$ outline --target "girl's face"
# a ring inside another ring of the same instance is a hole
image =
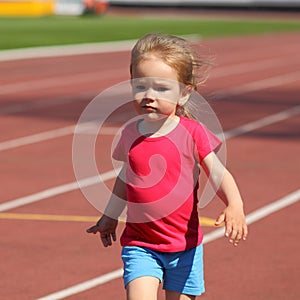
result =
[[[178,103],[182,97],[180,84],[178,81],[178,76],[177,71],[155,56],[151,56],[139,62],[132,70],[132,87],[134,99],[134,107],[138,114],[143,115],[146,119],[155,120],[175,115]]]

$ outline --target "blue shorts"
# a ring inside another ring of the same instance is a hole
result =
[[[203,264],[203,247],[201,243],[199,246],[188,250],[177,252],[160,252],[141,247],[133,246],[124,246],[122,250],[122,258],[124,265],[124,276],[123,274],[125,288],[130,281],[143,276],[150,276],[158,278],[161,283],[163,280],[163,289],[190,295],[201,295],[205,291],[204,287]]]

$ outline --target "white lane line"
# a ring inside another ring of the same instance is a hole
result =
[[[252,212],[246,216],[246,221],[248,225],[249,225],[258,221],[266,217],[271,214],[276,212],[286,207],[295,203],[300,200],[300,189],[299,189],[279,199],[256,210]],[[213,241],[223,236],[224,236],[224,228],[220,228],[213,231],[205,236],[203,242],[206,243]]]
[[[95,184],[99,181],[99,176],[87,178],[78,182],[73,182],[47,189],[43,191],[13,200],[8,201],[4,203],[0,204],[0,212],[4,211],[18,207],[35,202],[58,195],[64,193],[78,189],[80,183],[80,186],[85,187]],[[249,123],[235,129],[224,132],[225,139],[228,140],[229,139],[263,127],[290,118],[290,117],[300,113],[300,105],[292,108],[270,116],[262,119],[261,118],[262,122],[259,120]],[[109,180],[114,178],[116,174],[116,171],[112,170],[101,175],[104,179],[102,180]]]
[[[122,268],[111,272],[92,279],[73,286],[55,293],[36,299],[39,300],[56,300],[63,299],[66,297],[82,292],[100,285],[118,278],[122,277],[123,273],[123,269]]]
[[[39,133],[22,137],[6,141],[0,143],[0,151],[8,150],[11,149],[40,142],[60,137],[73,134],[76,126],[74,125],[70,125],[72,126],[69,126],[57,129],[46,131]]]
[[[243,125],[233,129],[224,132],[224,136],[226,140],[237,136],[242,135],[248,132],[255,131],[253,130],[259,129],[278,122],[283,121],[291,117],[298,115],[300,112],[300,104],[289,109],[284,110],[280,112],[265,117]]]
[[[19,103],[5,106],[5,107],[0,108],[0,115],[3,115],[20,113],[28,111],[32,111],[38,109],[42,109],[46,108],[60,105],[64,105],[73,102],[77,102],[86,101],[94,98],[97,94],[96,92],[84,92],[76,94],[76,96],[72,95],[64,96],[56,96],[54,100],[53,97],[49,96],[43,98],[43,100],[40,99],[36,101],[24,101],[23,103]]]
[[[76,125],[71,125],[61,128],[47,131],[31,135],[10,140],[2,142],[0,142],[0,151],[8,150],[11,149],[53,139],[73,134],[75,129]],[[248,123],[233,129],[224,132],[225,139],[227,139],[267,126],[284,120],[296,115],[300,113],[300,105],[299,105],[272,115]],[[102,127],[101,130],[101,134],[111,135],[116,134],[119,129],[118,127]]]
[[[230,64],[229,66],[212,67],[212,70],[210,71],[209,78],[213,78],[226,77],[234,75],[262,71],[260,70],[273,69],[277,70],[281,67],[285,67],[289,65],[294,66],[295,70],[295,62],[291,60],[289,55],[286,59],[283,56],[275,58],[265,59],[234,64]]]
[[[38,300],[59,300],[87,290],[103,284],[110,281],[120,278],[123,274],[123,269],[121,268],[111,272],[92,279],[70,287],[65,289],[48,295],[37,299]],[[254,211],[246,216],[246,220],[248,225],[256,222],[286,207],[295,203],[300,200],[300,188],[282,198],[277,200]],[[204,235],[203,244],[207,244],[208,243],[216,240],[224,236],[224,228],[219,228],[209,233]]]
[[[213,100],[218,100],[226,98],[230,96],[233,96],[246,93],[254,92],[259,90],[266,89],[274,87],[279,86],[300,80],[300,71],[296,71],[296,72],[289,73],[272,77],[267,78],[259,80],[244,84],[241,84],[236,87],[221,90],[214,92],[211,93],[210,96]]]
[[[0,61],[12,61],[24,59],[47,58],[65,56],[83,55],[90,54],[111,53],[127,51],[130,51],[133,47],[137,40],[133,39],[131,40],[113,41],[93,43],[86,43],[66,45],[49,46],[31,47],[17,49],[1,50],[0,53]],[[203,38],[197,34],[189,34],[181,36],[193,42],[198,42]]]
[[[247,215],[246,220],[248,224],[251,224],[263,218],[268,216],[270,214],[278,211],[286,207],[295,203],[300,200],[300,189],[299,189],[295,191],[282,198],[263,207]]]
[[[63,194],[64,193],[72,191],[79,189],[79,187],[84,188],[82,187],[87,187],[95,184],[99,182],[99,176],[94,176],[88,178],[57,186],[41,191],[37,193],[26,196],[9,201],[0,204],[0,212],[6,211],[15,208],[22,206],[40,201],[46,199]],[[101,174],[102,180],[106,181],[115,178],[117,173],[121,170],[111,170]]]
[[[100,70],[95,72],[80,73],[80,74],[59,76],[48,78],[21,82],[4,84],[1,84],[0,95],[6,95],[35,90],[39,90],[47,88],[54,88],[63,87],[67,85],[73,85],[90,82],[99,82],[102,80],[112,79],[116,78],[120,78],[122,74],[127,75],[123,68],[116,69],[111,69],[104,72]]]
[[[281,58],[263,59],[260,61],[240,63],[222,67],[218,67],[212,70],[209,76],[211,78],[215,78],[239,74],[243,73],[256,72],[263,69],[264,70],[267,68],[278,68],[286,65],[292,63],[294,64],[295,62],[288,61],[283,58],[285,57],[279,57]],[[85,73],[80,75],[83,79],[78,78],[78,74],[60,77],[41,79],[28,81],[21,83],[16,83],[2,84],[0,94],[20,92],[25,91],[46,88],[56,86],[56,81],[58,84],[67,81],[65,82],[79,81],[76,83],[85,82],[85,79],[83,77],[89,77],[89,74],[94,74],[94,76],[98,76],[98,72],[91,73]],[[16,109],[20,112],[20,104],[16,105],[12,105],[5,107],[0,110],[0,114],[10,113],[10,111],[14,112],[14,107],[17,106]],[[26,111],[35,107],[34,103],[30,103],[30,105],[23,105],[23,109]],[[44,101],[42,103],[35,101],[37,106],[41,107]],[[119,70],[114,70],[117,72],[125,72],[121,69]],[[111,79],[115,78],[111,73]],[[46,102],[46,106],[49,106]]]
[[[14,139],[2,142],[0,142],[0,151],[2,151],[20,147],[23,146],[32,144],[53,139],[73,134],[76,127],[76,125],[71,125],[61,128],[47,131],[27,136]],[[101,135],[112,135],[117,133],[118,129],[117,127],[104,127],[102,128],[101,129]],[[88,126],[87,129],[85,130],[88,130]]]
[[[58,46],[36,47],[25,48],[8,50],[0,50],[0,61],[13,61],[23,59],[47,58],[54,57],[65,56],[82,55],[86,54],[111,53],[126,51],[130,51],[137,40],[127,40],[123,41],[104,42],[98,43],[89,43],[72,45]]]
[[[29,91],[55,87],[64,86],[70,84],[76,84],[100,80],[103,79],[110,79],[119,78],[121,74],[126,74],[125,68],[118,68],[120,69],[108,70],[104,72],[100,71],[82,73],[80,74],[59,76],[13,83],[2,84],[1,86],[0,95],[12,94]],[[215,78],[233,75],[253,72],[257,72],[269,68],[279,68],[288,64],[296,64],[293,62],[284,60],[272,59],[265,59],[257,62],[243,63],[221,67],[212,70],[208,78]]]
[[[242,85],[238,87],[231,88],[211,93],[208,97],[214,99],[219,100],[232,95],[244,94],[244,93],[256,91],[300,80],[300,72],[294,72],[283,75],[260,80]],[[73,134],[71,126],[53,130],[39,133],[28,136],[10,140],[6,141],[0,142],[0,151],[6,150],[39,142],[59,137],[65,136],[69,134]],[[240,130],[248,130],[247,128],[250,126],[260,126],[260,120],[258,120],[232,130],[228,131],[228,136],[231,134],[236,134]],[[298,110],[297,106],[285,112],[278,113],[281,114],[297,114]],[[263,117],[265,123],[270,122],[272,125],[272,118],[281,118],[281,115],[276,115],[264,118]]]

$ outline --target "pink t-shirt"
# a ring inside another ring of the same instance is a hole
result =
[[[202,242],[203,234],[200,228],[197,207],[198,200],[197,195],[199,172],[199,163],[210,153],[218,148],[222,142],[200,123],[180,116],[179,124],[167,135],[159,137],[150,137],[142,136],[138,131],[138,121],[131,123],[125,127],[113,154],[114,159],[127,162],[126,180],[127,192],[127,220],[125,229],[121,237],[121,246],[128,246],[132,245],[146,247],[157,251],[172,252],[180,251],[196,247]]]

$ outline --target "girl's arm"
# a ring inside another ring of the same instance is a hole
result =
[[[224,210],[218,217],[216,220],[215,225],[219,225],[224,222],[226,227],[225,230],[225,236],[229,237],[229,241],[235,245],[236,247],[241,239],[246,240],[248,232],[243,207],[243,202],[239,190],[235,181],[231,174],[224,166],[220,161],[214,152],[212,152],[204,158],[201,164],[207,175],[210,181],[214,187],[216,191],[218,196],[220,197],[227,207]]]
[[[125,164],[120,173],[116,179],[112,193],[111,197],[107,205],[104,213],[97,223],[93,226],[87,229],[87,232],[96,234],[98,232],[100,233],[100,237],[102,242],[105,247],[112,245],[112,241],[116,241],[116,228],[118,224],[118,218],[124,209],[126,205],[126,184],[124,181],[126,169],[126,165]]]

